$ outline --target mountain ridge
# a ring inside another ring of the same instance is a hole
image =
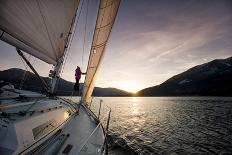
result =
[[[175,75],[159,85],[154,86],[143,89],[137,92],[138,96],[232,96],[232,57],[224,59],[216,59],[212,61],[199,65],[193,67],[179,74]]]
[[[135,95],[129,92],[115,88],[107,88],[95,87],[93,92],[93,96],[141,96],[232,96],[232,57],[224,59],[216,59],[212,61],[199,65],[193,67],[179,74],[173,76],[164,82],[159,85],[154,86],[142,89]],[[16,88],[19,87],[21,82],[23,78],[24,70],[16,68],[12,68],[4,71],[0,71],[0,81],[2,80],[16,85]],[[41,92],[41,85],[38,79],[33,73],[26,71],[27,75],[24,84],[24,89],[34,91],[38,91],[39,87]],[[60,78],[57,87],[57,95],[66,95],[68,96],[72,94],[74,83]],[[42,77],[47,83],[51,78],[46,77]],[[82,89],[83,85],[81,82],[80,86]],[[78,95],[75,92],[74,95]]]
[[[10,69],[2,71],[0,71],[0,81],[2,80],[9,83],[13,84],[16,88],[19,88],[21,84],[22,80],[24,80],[24,83],[22,88],[27,90],[39,92],[43,92],[43,89],[41,83],[38,79],[35,74],[29,71],[26,71],[22,69],[16,68],[10,68]],[[95,87],[93,92],[93,96],[129,96],[132,94],[131,93],[115,88],[107,88]],[[57,90],[56,94],[59,95],[69,96],[72,95],[73,91],[73,88],[75,83],[59,78],[58,83],[56,89]],[[49,82],[50,78],[41,76],[41,78],[45,80],[47,83]],[[83,83],[80,83],[80,87],[82,90],[83,84]],[[78,95],[77,91],[76,93],[75,91],[73,95]],[[26,76],[26,77],[24,76],[25,74]]]

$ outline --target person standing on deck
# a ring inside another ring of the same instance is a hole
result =
[[[81,78],[82,73],[84,76],[85,74],[86,76],[86,72],[84,73],[81,72],[81,70],[79,66],[78,65],[75,71],[75,76],[76,82],[74,86],[74,90],[77,91],[79,91],[79,82]]]

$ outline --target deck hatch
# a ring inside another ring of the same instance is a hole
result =
[[[57,126],[57,123],[55,119],[54,119],[47,121],[47,122],[40,125],[32,129],[33,135],[35,140],[46,134],[52,130]]]
[[[66,155],[68,155],[68,154],[71,150],[73,146],[69,144],[65,147],[65,148],[62,153]]]

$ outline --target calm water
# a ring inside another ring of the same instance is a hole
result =
[[[110,107],[112,110],[110,123],[109,138],[111,146],[111,154],[173,154],[232,154],[232,98],[214,97],[132,97],[125,97],[121,98],[117,97],[108,97],[103,99],[101,119],[107,111],[107,107]],[[96,111],[97,107],[92,104],[92,108]],[[93,101],[98,103],[98,98]]]

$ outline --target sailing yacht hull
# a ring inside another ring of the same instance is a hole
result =
[[[71,101],[66,99],[58,98],[48,98],[31,92],[27,92],[15,89],[13,92],[11,91],[4,90],[4,95],[8,94],[7,97],[2,95],[0,97],[1,104],[0,105],[1,114],[0,127],[0,155],[17,154],[66,154],[72,155],[81,154],[85,155],[96,154],[106,154],[107,149],[104,130],[96,117],[88,108],[83,105],[79,106]],[[34,97],[27,97],[32,96]]]
[[[71,101],[56,97],[47,97],[40,94],[15,89],[12,87],[5,87],[0,90],[0,152],[1,155],[6,154],[64,154],[68,155],[79,154],[91,155],[96,154],[107,154],[106,135],[100,121],[97,118],[85,105],[79,105]],[[61,1],[45,1],[39,0],[33,1],[29,0],[25,1],[14,1],[0,1],[0,39],[11,45],[16,47],[19,54],[41,82],[48,95],[54,95],[55,88],[57,79],[60,75],[65,58],[65,56],[69,51],[75,31],[75,19],[80,17],[81,9],[77,17],[77,11],[79,4],[79,0]],[[81,103],[86,104],[91,104],[91,97],[95,84],[96,79],[108,41],[119,8],[120,0],[100,0],[97,18],[94,33],[85,80]],[[53,82],[49,85],[42,79],[34,68],[21,51],[25,52],[49,64],[54,65],[54,70],[50,72]],[[109,120],[108,118],[106,129],[108,128]]]

